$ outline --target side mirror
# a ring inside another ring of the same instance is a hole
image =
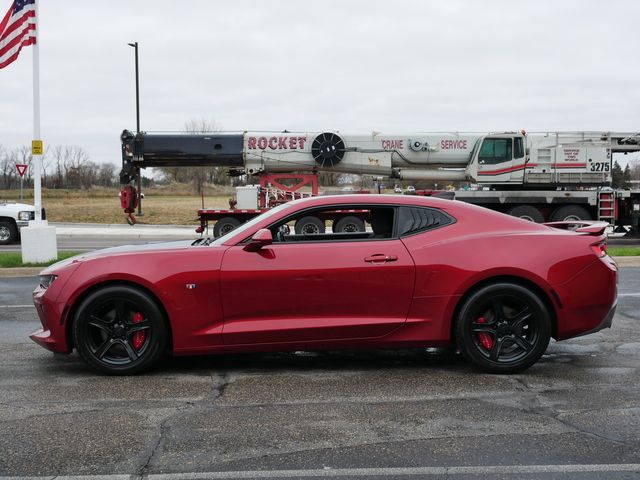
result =
[[[252,236],[250,241],[244,246],[243,250],[250,252],[255,252],[259,250],[263,247],[272,244],[273,238],[270,229],[260,229]]]

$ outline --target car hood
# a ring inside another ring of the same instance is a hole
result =
[[[128,245],[107,248],[81,254],[74,256],[53,264],[42,272],[47,273],[52,270],[62,268],[74,262],[80,262],[96,258],[126,253],[146,252],[150,251],[171,250],[176,250],[188,248],[204,248],[211,247],[211,245],[192,245],[194,240],[178,240],[180,241],[160,242],[152,242],[144,244]]]

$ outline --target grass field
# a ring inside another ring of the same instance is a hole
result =
[[[0,252],[0,268],[30,267],[42,267],[50,265],[56,262],[79,254],[81,252],[59,252],[57,259],[49,262],[36,264],[29,263],[25,264],[22,263],[22,257],[20,252]]]
[[[78,190],[43,190],[43,204],[49,221],[56,222],[91,223],[106,223],[123,224],[127,222],[121,207],[117,189],[91,189],[86,191]],[[188,225],[197,223],[197,210],[202,207],[202,199],[192,193],[168,189],[152,189],[146,191],[142,204],[144,216],[138,218],[138,223]],[[206,208],[228,208],[228,198],[232,195],[216,192],[212,195],[205,195],[204,204]],[[13,190],[9,191],[0,191],[0,199],[17,200],[17,192]],[[25,203],[32,203],[32,198],[25,198]]]
[[[640,247],[607,247],[607,253],[611,256],[615,257],[616,256],[640,256]]]

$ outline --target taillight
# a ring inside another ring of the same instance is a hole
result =
[[[601,258],[607,255],[607,248],[606,241],[602,241],[602,242],[592,244],[590,246],[593,252],[600,258]]]

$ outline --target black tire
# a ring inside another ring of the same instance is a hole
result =
[[[529,205],[520,205],[514,207],[507,211],[507,214],[523,219],[537,223],[544,223],[544,217],[540,211],[536,207]]]
[[[223,235],[231,231],[239,226],[243,222],[233,217],[223,217],[216,222],[214,226],[213,233],[214,231],[214,237],[218,237]]]
[[[13,221],[7,220],[0,220],[0,245],[5,245],[13,243],[17,241],[19,237],[19,234],[17,226]]]
[[[334,221],[332,227],[334,233],[346,233],[365,232],[365,225],[363,221],[359,218],[355,216],[345,216]]]
[[[566,205],[556,209],[551,216],[551,221],[570,221],[591,220],[592,218],[588,210],[583,207],[574,205]]]
[[[538,361],[547,348],[551,334],[551,320],[547,308],[537,295],[521,285],[506,282],[493,284],[480,288],[467,297],[461,307],[456,322],[456,340],[458,348],[467,360],[485,372],[506,374],[523,371]]]
[[[72,327],[74,344],[79,353],[88,364],[102,372],[114,375],[123,375],[136,374],[150,369],[158,362],[165,352],[167,344],[168,334],[162,311],[154,299],[144,292],[134,287],[123,286],[107,286],[93,292],[83,300],[76,312]]]
[[[325,233],[325,225],[323,221],[318,218],[314,216],[306,216],[296,221],[294,229],[296,234],[300,235],[311,234],[321,234]]]

